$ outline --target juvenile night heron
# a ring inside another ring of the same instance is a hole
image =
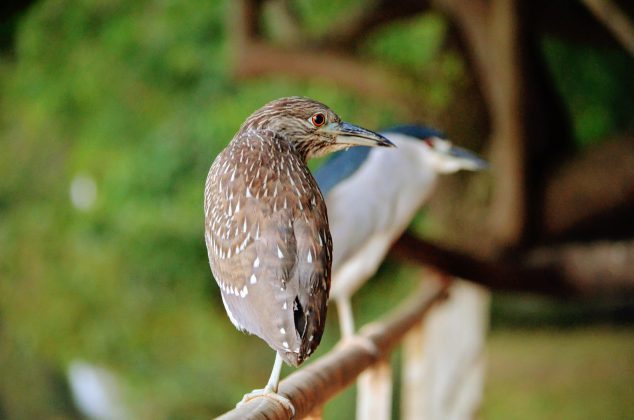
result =
[[[306,165],[307,159],[352,146],[394,146],[381,135],[345,122],[325,105],[307,98],[291,97],[272,101],[253,113],[243,124],[228,146],[218,155],[211,167],[206,181],[204,202],[205,218],[205,237],[211,269],[220,288],[223,302],[230,320],[238,329],[258,336],[276,351],[276,359],[267,387],[244,397],[249,399],[259,395],[266,395],[285,400],[276,394],[282,362],[298,367],[318,346],[324,329],[330,285],[332,246],[325,204],[321,192]]]
[[[359,148],[337,153],[318,169],[315,177],[326,200],[333,243],[332,286],[330,297],[336,301],[343,338],[350,338],[354,332],[354,323],[350,300],[351,296],[376,272],[391,246],[403,233],[420,207],[428,200],[436,185],[439,174],[452,173],[462,169],[469,170],[479,170],[487,166],[486,162],[467,150],[452,146],[439,132],[426,127],[404,124],[381,133],[398,147],[393,150]]]

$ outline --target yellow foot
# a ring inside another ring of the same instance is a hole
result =
[[[269,398],[274,400],[282,405],[291,413],[293,418],[295,415],[295,409],[293,405],[289,399],[279,394],[272,389],[267,387],[263,389],[256,389],[249,393],[244,395],[243,399],[237,404],[237,408],[238,407],[254,399],[259,398]]]
[[[357,346],[362,348],[374,356],[372,357],[379,358],[381,354],[380,351],[373,341],[363,336],[357,335],[350,335],[352,336],[343,337],[336,346],[340,347]]]

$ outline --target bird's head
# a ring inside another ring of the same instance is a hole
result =
[[[388,130],[386,135],[391,138],[390,134],[401,135],[421,141],[424,149],[424,154],[425,164],[431,166],[436,172],[445,174],[452,173],[462,170],[478,171],[488,168],[488,163],[474,153],[462,148],[452,145],[451,141],[445,139],[443,133],[427,127],[412,125],[407,125],[403,126],[398,126]]]
[[[375,146],[394,147],[393,143],[381,135],[374,132],[344,121],[332,110],[324,104],[305,97],[288,97],[272,101],[253,113],[243,125],[242,130],[249,129],[269,129],[292,143],[300,155],[305,159],[321,156],[335,151],[353,146]]]

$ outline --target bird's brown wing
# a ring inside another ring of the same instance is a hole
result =
[[[285,154],[275,159],[255,152],[246,157],[238,150],[227,149],[213,164],[207,181],[205,199],[206,224],[205,235],[212,272],[220,287],[224,304],[231,321],[240,329],[261,337],[290,364],[298,365],[318,346],[324,326],[330,274],[330,237],[327,229],[325,207],[318,191],[314,194],[309,185],[313,180],[304,165],[288,162],[294,156]],[[287,178],[295,173],[288,168],[304,170],[292,183]]]
[[[293,281],[299,283],[299,291],[294,300],[294,318],[296,331],[301,338],[302,348],[301,354],[306,356],[311,354],[319,344],[324,330],[330,286],[331,252],[331,240],[329,231],[313,221],[308,216],[297,218],[294,223],[294,233],[297,245],[297,261]]]

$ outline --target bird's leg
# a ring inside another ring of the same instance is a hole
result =
[[[336,300],[338,314],[342,338],[343,340],[351,338],[354,334],[355,327],[354,326],[354,317],[351,306],[351,302],[349,297],[345,296],[346,297],[341,297]]]
[[[341,337],[340,345],[345,346],[357,344],[378,358],[380,352],[373,342],[361,336],[355,335],[354,317],[351,305],[351,299],[347,296],[343,296],[336,299],[337,309],[339,319],[342,338]]]
[[[268,382],[265,388],[270,390],[274,393],[277,393],[281,371],[283,364],[283,360],[279,352],[277,352],[272,371]]]
[[[291,412],[293,417],[295,414],[295,408],[289,399],[277,393],[280,375],[283,363],[281,355],[277,352],[273,368],[268,382],[265,388],[253,390],[251,393],[245,394],[242,400],[236,405],[239,406],[248,402],[255,398],[264,397],[273,399],[281,404]]]

